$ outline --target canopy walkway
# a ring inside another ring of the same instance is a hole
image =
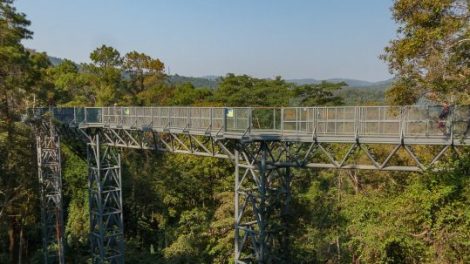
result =
[[[439,170],[440,162],[462,154],[470,143],[470,106],[454,106],[444,110],[442,106],[342,106],[338,107],[293,107],[271,108],[239,107],[96,107],[40,108],[31,109],[28,116],[36,125],[39,175],[43,188],[42,196],[44,242],[46,262],[55,261],[63,263],[63,237],[60,159],[60,136],[79,137],[86,142],[88,151],[91,246],[94,263],[124,263],[124,251],[121,176],[121,163],[118,148],[132,148],[230,159],[235,165],[235,230],[234,257],[236,263],[288,263],[289,247],[289,222],[288,217],[292,168],[356,169],[387,171],[421,172],[427,170]]]

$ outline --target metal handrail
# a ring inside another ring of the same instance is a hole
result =
[[[216,132],[221,130],[225,133],[262,133],[266,131],[282,135],[287,134],[297,134],[301,135],[315,133],[319,135],[338,136],[390,136],[399,137],[403,135],[433,137],[448,134],[456,136],[466,132],[464,127],[470,120],[470,106],[459,106],[452,107],[451,112],[445,120],[446,124],[443,130],[442,125],[443,121],[438,118],[442,106],[361,106],[307,107],[152,107],[117,106],[113,107],[89,107],[55,108],[52,114],[60,121],[91,125],[109,125],[123,127],[144,127]],[[50,111],[47,107],[38,112],[44,113]]]

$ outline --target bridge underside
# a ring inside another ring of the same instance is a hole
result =
[[[92,233],[92,250],[95,256],[105,256],[116,257],[115,264],[122,260],[123,250],[122,206],[119,159],[113,149],[128,148],[229,159],[235,164],[235,230],[234,255],[236,263],[289,263],[289,203],[291,199],[290,186],[293,168],[337,169],[418,172],[430,169],[439,170],[440,162],[458,157],[465,147],[451,144],[444,145],[370,144],[358,142],[337,143],[319,142],[294,142],[275,140],[238,140],[184,133],[158,132],[151,130],[144,130],[113,128],[87,128],[78,129],[88,142],[96,161],[90,162],[91,201],[97,202],[89,205],[92,212],[92,230],[99,230]],[[108,187],[115,191],[111,196],[104,191],[107,187],[97,185],[99,170],[102,177],[111,177]],[[107,162],[101,161],[103,167],[99,169],[97,155],[111,155]],[[111,240],[107,235],[110,229],[119,231],[113,234]],[[97,196],[107,201],[99,203]],[[100,150],[104,150],[105,154],[96,154]],[[105,212],[113,213],[109,218]],[[415,153],[426,154],[420,156]]]
[[[289,263],[290,257],[289,224],[291,223],[289,205],[291,198],[290,187],[294,169],[332,169],[419,172],[429,170],[440,170],[443,162],[460,157],[469,142],[469,137],[458,139],[453,134],[447,135],[411,137],[405,135],[389,137],[377,136],[339,136],[312,133],[308,134],[280,134],[276,132],[250,130],[234,133],[220,130],[202,130],[159,128],[147,125],[133,126],[114,125],[110,123],[78,123],[70,122],[61,124],[61,134],[75,138],[80,137],[87,145],[89,171],[90,225],[90,240],[93,263],[124,263],[124,238],[121,171],[120,157],[117,149],[126,148],[228,159],[234,163],[235,172],[234,253],[235,263]],[[60,156],[58,136],[54,136],[54,150],[59,153],[56,160],[60,165]],[[47,135],[38,134],[38,146],[42,146],[42,142],[50,140]],[[39,163],[39,175],[45,175],[49,168]],[[62,209],[61,203],[55,202],[53,206],[59,213]],[[55,178],[60,178],[60,173],[55,173]]]
[[[466,146],[458,144],[451,140],[440,144],[408,143],[404,140],[390,143],[377,143],[358,139],[354,141],[334,142],[313,139],[309,142],[277,140],[258,140],[250,138],[245,138],[239,140],[185,133],[159,132],[151,130],[145,130],[114,128],[92,128],[80,129],[80,131],[96,130],[101,134],[102,144],[119,148],[128,148],[148,150],[228,159],[235,161],[235,150],[237,146],[255,144],[262,142],[275,142],[280,146],[289,146],[290,155],[296,159],[279,161],[275,164],[285,167],[331,169],[348,169],[413,172],[420,172],[430,169],[438,169],[440,163],[459,156]]]

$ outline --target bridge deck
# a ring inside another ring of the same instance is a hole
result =
[[[310,142],[314,141],[323,142],[359,142],[375,144],[394,144],[402,142],[406,144],[465,145],[470,144],[470,106],[453,106],[447,118],[439,118],[442,106],[342,106],[340,107],[293,107],[271,108],[236,107],[88,107],[54,108],[53,113],[54,117],[61,122],[82,128],[93,127],[106,127],[124,129],[142,130],[151,129],[158,132],[185,133],[193,135],[198,135],[245,140],[277,140]],[[43,112],[50,109],[42,109]]]

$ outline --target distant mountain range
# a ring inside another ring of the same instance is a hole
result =
[[[371,87],[378,87],[376,88],[382,87],[386,87],[390,86],[393,82],[393,79],[390,79],[382,81],[376,82],[371,82],[362,80],[352,79],[339,78],[335,78],[331,79],[322,80],[312,79],[294,79],[286,80],[300,85],[309,84],[317,84],[323,81],[333,82],[335,83],[344,82],[351,88],[362,87],[360,88]]]
[[[383,80],[385,81],[371,82],[362,80],[341,78],[336,78],[324,80],[320,80],[309,78],[307,79],[287,79],[286,81],[300,85],[311,84],[317,84],[323,81],[334,82],[334,83],[345,82],[348,86],[348,88],[361,88],[382,89],[386,89],[393,83],[393,79]],[[196,87],[207,87],[214,88],[218,86],[218,81],[222,76],[217,76],[209,75],[211,76],[193,77],[183,76],[176,74],[169,76],[170,82],[175,84],[187,82],[192,83]]]
[[[205,87],[208,88],[213,88],[211,89],[217,88],[219,81],[217,80],[221,77],[217,76],[193,77],[183,76],[176,74],[172,75],[168,75],[168,81],[172,84],[191,83],[194,87],[199,88]]]
[[[323,81],[333,82],[337,83],[340,82],[344,82],[349,86],[346,88],[359,88],[369,90],[381,90],[385,91],[393,83],[393,79],[383,80],[385,81],[371,82],[362,80],[342,78],[334,78],[325,80],[321,80],[310,78],[306,78],[302,79],[288,79],[287,81],[300,85],[311,84],[317,84]],[[173,84],[190,83],[198,88],[200,87],[217,88],[219,80],[222,76],[210,75],[199,77],[181,76],[183,75],[174,74],[169,76],[169,82]],[[49,59],[53,65],[57,65],[61,63],[64,59],[58,58],[57,57],[49,56]]]
[[[50,61],[52,65],[56,66],[63,62],[65,60],[60,58],[49,56],[48,55],[49,61]]]

